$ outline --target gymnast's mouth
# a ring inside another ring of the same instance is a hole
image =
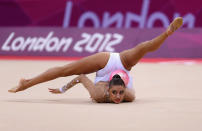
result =
[[[120,99],[118,98],[116,99],[115,100],[116,103],[120,103]]]

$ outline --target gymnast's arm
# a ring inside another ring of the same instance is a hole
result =
[[[78,76],[71,81],[67,84],[65,85],[61,88],[53,89],[49,88],[49,92],[53,93],[54,94],[60,94],[65,92],[71,88],[72,87],[79,83],[82,83],[83,85],[88,91],[91,97],[95,99],[96,95],[94,94],[98,94],[100,93],[95,93],[96,90],[94,89],[96,89],[94,84],[86,75],[82,74]]]
[[[57,89],[49,88],[48,87],[49,91],[50,92],[54,94],[61,94],[65,92],[72,87],[81,82],[80,79],[81,79],[81,75],[78,76],[65,85],[61,88],[55,88]]]
[[[134,101],[136,97],[135,98],[135,93],[134,89],[126,88],[125,90],[125,94],[124,101],[126,102],[130,102]]]

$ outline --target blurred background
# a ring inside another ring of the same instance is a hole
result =
[[[184,18],[184,23],[183,27],[170,37],[165,42],[158,51],[146,55],[145,58],[174,58],[197,59],[202,57],[202,43],[201,39],[202,35],[202,1],[200,0],[187,1],[181,0],[168,0],[164,1],[160,0],[70,0],[9,0],[0,0],[0,58],[39,58],[44,57],[52,59],[61,59],[59,58],[70,59],[79,58],[99,52],[103,51],[116,52],[131,48],[139,43],[153,38],[163,32],[174,18],[180,16]]]

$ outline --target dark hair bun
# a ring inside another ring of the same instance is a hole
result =
[[[126,89],[124,81],[121,79],[120,75],[116,74],[115,74],[111,80],[109,82],[109,88],[110,88],[114,85],[121,85],[125,87]]]
[[[116,74],[113,76],[113,79],[117,79],[115,78],[120,79],[121,78],[120,75]]]

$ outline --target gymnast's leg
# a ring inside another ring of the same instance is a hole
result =
[[[9,92],[15,93],[19,91],[22,91],[28,88],[37,84],[41,83],[55,79],[59,77],[63,77],[73,75],[87,74],[90,73],[95,72],[103,68],[104,68],[107,63],[110,54],[107,52],[102,52],[84,58],[80,60],[73,62],[64,66],[58,67],[56,67],[49,69],[43,73],[33,78],[29,79],[21,79],[18,86],[15,87],[9,90]]]
[[[132,67],[137,64],[137,63],[146,53],[154,51],[158,49],[167,38],[170,35],[176,30],[183,24],[183,19],[180,17],[177,18],[173,20],[173,21],[167,29],[167,30],[155,38],[151,40],[143,42],[139,44],[135,47],[131,49],[127,50],[124,51],[120,53],[121,60],[124,66],[127,70],[131,70]]]

